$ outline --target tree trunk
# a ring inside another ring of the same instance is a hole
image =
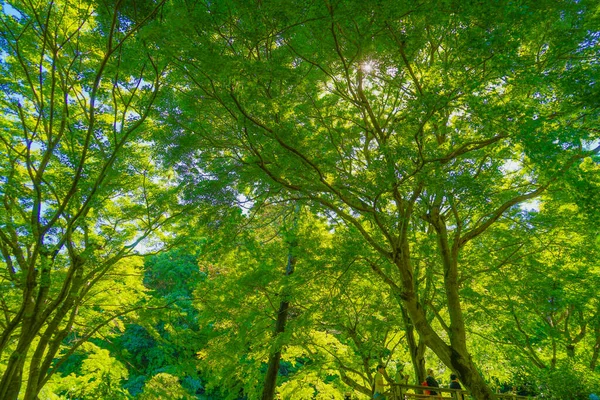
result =
[[[281,350],[278,349],[269,356],[268,369],[265,377],[265,381],[261,400],[272,400],[274,397],[276,386],[276,379],[278,374],[281,355]],[[280,304],[276,326],[273,337],[276,341],[279,334],[284,332],[288,313],[289,303],[285,301]]]
[[[417,345],[415,358],[416,368],[415,376],[416,380],[415,384],[419,385],[420,383],[424,381],[426,377],[425,358],[425,353],[426,347],[423,341],[419,338]]]
[[[388,281],[392,288],[400,291],[399,295],[414,326],[424,344],[433,351],[446,366],[450,367],[453,371],[478,400],[489,400],[493,399],[493,393],[482,378],[467,349],[466,340],[466,333],[458,291],[457,268],[456,261],[460,242],[456,239],[451,246],[448,241],[445,223],[439,213],[439,209],[434,205],[428,220],[435,228],[438,236],[438,244],[444,268],[444,285],[450,319],[448,333],[450,344],[446,343],[433,329],[427,319],[425,310],[418,301],[417,295],[415,291],[413,271],[406,226],[393,259],[400,274],[401,288],[395,285],[393,281]],[[410,207],[406,215],[410,215]]]
[[[36,298],[34,289],[36,285],[35,281],[36,273],[35,269],[31,268],[27,276],[27,282],[25,286],[25,292],[23,296],[23,300],[25,304],[21,329],[18,335],[19,339],[16,348],[10,355],[6,368],[3,372],[2,378],[0,382],[0,399],[5,400],[16,400],[21,389],[24,365],[32,342],[37,332],[35,328],[37,315]]]
[[[60,343],[67,335],[71,328],[70,324],[64,331],[59,330],[59,325],[63,320],[67,313],[73,306],[75,301],[70,296],[68,302],[64,303],[58,313],[55,315],[38,342],[34,353],[30,361],[28,377],[24,400],[35,400],[43,385],[42,382],[50,367],[51,363],[59,349]]]
[[[16,400],[20,392],[21,388],[23,372],[25,361],[30,345],[30,341],[22,338],[16,350],[11,355],[9,359],[0,384],[0,398],[4,400]]]
[[[452,369],[452,370],[472,393],[474,397],[479,400],[489,400],[493,399],[493,392],[489,389],[472,360],[469,354],[466,350],[466,345],[451,346],[445,343],[431,327],[427,321],[423,310],[413,297],[407,297],[406,301],[409,314],[413,315],[413,320],[416,328],[425,345],[432,350],[445,365]]]
[[[476,399],[486,400],[494,397],[493,393],[484,380],[473,362],[466,343],[466,331],[459,292],[458,275],[458,256],[460,249],[460,228],[455,231],[452,242],[450,242],[445,219],[440,213],[439,206],[435,206],[432,210],[431,222],[436,230],[438,238],[438,244],[444,271],[444,285],[448,308],[449,319],[450,359],[446,365],[450,366],[457,375],[470,390]]]
[[[287,295],[285,285],[282,291],[282,298],[277,316],[276,325],[273,334],[273,339],[275,343],[273,352],[269,357],[268,367],[264,383],[263,392],[261,398],[263,400],[273,400],[276,387],[276,381],[280,363],[281,353],[281,346],[277,341],[279,335],[285,331],[289,306],[288,293]],[[293,274],[296,263],[296,258],[294,254],[295,247],[298,245],[295,236],[299,211],[299,205],[296,203],[293,224],[293,237],[289,244],[289,248],[288,257],[285,274],[286,278]]]
[[[426,347],[420,338],[416,339],[414,326],[405,308],[402,304],[401,299],[397,297],[399,301],[405,328],[407,343],[408,345],[414,372],[414,376],[416,380],[416,384],[419,384],[424,381],[426,375],[424,354]]]
[[[596,369],[600,351],[600,326],[596,326],[594,329],[595,335],[595,343],[593,349],[593,351],[590,363],[590,370],[593,371]]]

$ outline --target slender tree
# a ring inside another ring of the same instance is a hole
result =
[[[276,316],[276,320],[273,335],[275,345],[269,356],[262,395],[262,400],[273,400],[277,384],[277,377],[279,370],[282,350],[279,344],[278,336],[285,332],[288,316],[290,304],[289,283],[285,282],[282,288],[282,292],[279,295],[281,299]],[[288,277],[294,273],[297,261],[296,249],[298,246],[297,229],[300,210],[300,205],[296,203],[290,230],[287,234],[288,248],[287,262],[285,268],[285,276]]]

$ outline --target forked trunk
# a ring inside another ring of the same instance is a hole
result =
[[[419,334],[424,344],[433,351],[444,364],[451,369],[471,392],[474,398],[478,400],[492,400],[494,397],[493,393],[486,383],[473,362],[466,348],[466,344],[450,346],[440,338],[427,321],[423,310],[417,302],[414,293],[404,293],[404,297],[407,311],[412,318],[415,328]]]

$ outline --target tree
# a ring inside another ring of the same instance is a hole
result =
[[[71,373],[57,381],[52,389],[54,394],[63,394],[71,398],[96,398],[129,399],[127,392],[122,388],[122,381],[128,379],[128,375],[127,370],[124,365],[112,357],[108,350],[100,348],[89,342],[82,344],[82,349],[87,353],[87,357],[82,361],[79,374]]]
[[[270,352],[261,399],[264,400],[273,400],[277,384],[277,377],[280,365],[282,350],[281,346],[274,346]],[[300,210],[300,206],[297,202],[294,207],[295,209],[288,232],[284,233],[287,238],[288,251],[284,274],[287,278],[294,273],[296,267],[297,259],[296,249],[298,246],[297,229]],[[281,290],[278,294],[281,300],[276,315],[275,322],[275,326],[273,330],[273,339],[276,344],[279,340],[279,336],[284,336],[291,302],[289,277],[283,284]]]
[[[163,65],[148,52],[144,38],[133,36],[155,20],[162,1],[147,3],[145,8],[119,1],[77,2],[66,0],[47,3],[23,1],[2,4],[0,43],[2,48],[0,105],[2,109],[0,139],[0,172],[1,180],[0,245],[2,274],[0,278],[3,317],[0,344],[1,366],[0,399],[34,399],[55,372],[59,364],[89,338],[117,317],[133,310],[94,304],[101,283],[120,278],[110,275],[117,264],[141,251],[155,251],[167,238],[160,235],[182,212],[175,195],[177,189],[166,181],[167,171],[153,161],[149,147],[149,112],[158,94],[163,72]],[[100,311],[101,320],[82,321],[88,310]],[[65,341],[76,330],[78,339]],[[69,348],[59,355],[63,345]]]
[[[181,386],[177,378],[176,377],[166,373],[159,373],[152,378],[146,385],[143,392],[140,396],[140,399],[145,400],[149,400],[158,398],[187,399],[191,399],[192,397]]]
[[[293,274],[296,263],[297,231],[299,209],[288,203],[266,205],[258,202],[248,215],[239,214],[215,230],[205,230],[207,237],[201,249],[200,263],[208,279],[197,286],[196,297],[203,326],[211,326],[208,343],[199,352],[201,370],[208,381],[209,389],[219,387],[224,396],[236,397],[240,393],[252,397],[273,396],[284,348],[289,344],[291,335],[288,325],[288,313],[297,316],[298,296],[299,287]]]
[[[142,392],[144,384],[158,374],[166,372],[180,380],[183,387],[192,393],[200,391],[202,386],[196,367],[196,352],[205,345],[199,324],[203,321],[193,305],[193,292],[200,282],[204,280],[204,274],[199,270],[197,256],[185,246],[144,258],[144,285],[150,290],[146,295],[152,299],[147,302],[154,304],[154,309],[144,309],[123,320],[123,328],[119,336],[102,342],[122,362],[128,367],[130,378],[125,386],[134,397]]]
[[[599,25],[594,4],[587,2],[501,2],[476,5],[456,2],[386,3],[345,2],[307,3],[276,2],[252,4],[232,2],[181,4],[169,13],[170,38],[180,34],[179,47],[169,49],[180,69],[171,76],[180,89],[177,107],[165,121],[180,145],[174,145],[189,171],[199,170],[234,189],[249,181],[258,182],[250,191],[286,191],[336,214],[360,233],[365,243],[395,267],[387,270],[374,265],[373,272],[400,300],[421,340],[459,377],[479,400],[493,397],[469,351],[460,286],[464,249],[521,204],[540,196],[581,159],[599,152],[591,146],[597,138],[598,106],[597,71],[595,37]],[[430,265],[441,298],[438,311],[441,332],[433,328],[417,295],[420,283],[414,273],[418,255],[412,251],[421,245],[434,249]]]
[[[598,285],[597,251],[597,227],[590,222],[596,215],[588,187],[597,185],[597,170],[588,158],[569,171],[561,183],[545,193],[536,203],[512,212],[509,218],[492,228],[487,238],[474,244],[469,252],[470,279],[474,281],[465,297],[470,331],[486,340],[489,350],[477,352],[489,359],[481,363],[490,365],[487,375],[511,379],[515,382],[524,381],[535,384],[546,397],[563,398],[568,395],[584,398],[590,390],[598,386],[593,368],[585,372],[592,364],[596,339],[593,328],[597,322],[598,304],[594,289]],[[504,364],[503,371],[493,365]],[[495,300],[491,303],[486,300],[488,296]],[[577,379],[572,379],[575,373],[581,376]],[[484,323],[493,319],[494,324]]]

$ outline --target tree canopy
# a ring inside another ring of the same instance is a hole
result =
[[[358,398],[370,398],[376,364],[388,365],[386,380],[422,383],[428,367],[447,377],[452,371],[477,399],[492,399],[494,393],[516,385],[544,398],[583,398],[600,388],[600,302],[595,289],[600,280],[598,210],[600,187],[600,6],[595,1],[325,1],[271,0],[167,1],[57,0],[50,3],[19,0],[2,2],[0,44],[1,114],[0,211],[1,398],[249,398],[341,398],[349,390]]]

